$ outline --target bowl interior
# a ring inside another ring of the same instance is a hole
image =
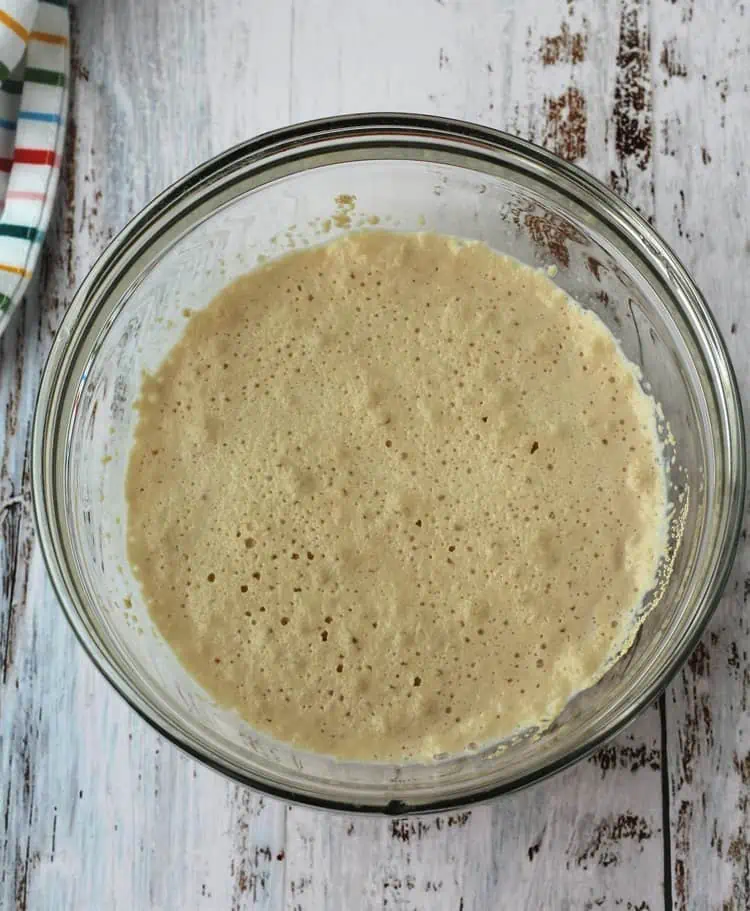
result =
[[[383,148],[331,157],[311,156],[293,167],[281,162],[259,176],[251,161],[230,186],[220,183],[198,190],[184,213],[148,236],[106,288],[84,287],[82,317],[68,332],[68,354],[58,376],[58,400],[47,415],[46,442],[52,468],[44,508],[51,514],[65,603],[78,632],[106,674],[146,717],[192,752],[226,772],[280,794],[329,805],[407,810],[457,803],[519,785],[563,765],[594,746],[650,699],[707,615],[721,500],[727,494],[721,408],[703,352],[706,343],[675,301],[680,289],[668,281],[668,265],[654,266],[661,254],[593,202],[571,177],[551,183],[546,169],[519,167],[516,161],[472,162],[464,152]],[[256,733],[234,713],[218,707],[182,668],[151,622],[126,559],[126,511],[123,481],[137,413],[133,410],[143,371],[154,369],[181,334],[187,311],[200,309],[235,276],[296,246],[320,243],[345,231],[374,229],[431,230],[480,240],[531,265],[556,268],[555,281],[608,325],[661,406],[672,515],[668,566],[635,644],[594,687],[576,697],[553,726],[492,749],[422,765],[348,763],[297,751]]]

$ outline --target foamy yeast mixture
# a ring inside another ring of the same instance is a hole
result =
[[[423,758],[500,738],[524,726],[550,722],[571,695],[594,682],[635,631],[634,613],[653,582],[663,542],[665,491],[652,404],[603,322],[574,303],[543,274],[481,246],[431,234],[401,234],[376,231],[288,255],[237,280],[188,321],[184,335],[155,375],[144,378],[137,431],[127,477],[129,556],[155,622],[191,674],[221,703],[234,707],[256,728],[301,747],[349,758],[382,759]]]

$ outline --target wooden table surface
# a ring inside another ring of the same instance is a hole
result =
[[[750,552],[744,539],[727,591],[700,646],[661,700],[610,746],[562,775],[501,802],[450,815],[399,820],[348,818],[288,806],[237,787],[181,754],[132,713],[91,665],[69,630],[48,583],[32,523],[29,479],[29,430],[42,364],[73,291],[115,231],[153,195],[196,163],[255,133],[311,117],[362,110],[412,110],[465,118],[518,133],[585,167],[639,208],[675,248],[706,294],[731,350],[745,401],[750,390],[750,305],[750,4],[726,0],[400,0],[79,0],[72,10],[74,43],[69,139],[55,226],[49,236],[40,277],[0,342],[0,908],[22,910],[186,909],[386,909],[430,911],[483,909],[750,909],[750,620]]]

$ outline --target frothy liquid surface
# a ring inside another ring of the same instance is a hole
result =
[[[634,372],[603,323],[568,299],[546,276],[486,248],[437,235],[370,232],[286,256],[235,281],[187,323],[186,332],[155,375],[144,378],[137,431],[127,477],[129,555],[155,623],[190,672],[219,703],[235,707],[255,728],[301,747],[352,759],[424,758],[507,736],[524,725],[549,723],[574,693],[592,684],[635,633],[635,612],[653,581],[663,544],[665,493],[652,401],[643,394]]]

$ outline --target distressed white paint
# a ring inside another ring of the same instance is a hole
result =
[[[0,689],[0,908],[37,909],[357,909],[502,909],[665,908],[671,894],[677,907],[743,909],[750,904],[747,867],[749,814],[748,627],[742,611],[749,565],[745,548],[701,654],[670,689],[667,702],[669,820],[663,821],[660,716],[651,708],[611,749],[532,790],[469,813],[399,821],[339,817],[284,806],[238,788],[178,753],[131,713],[93,669],[69,631],[47,583],[31,522],[28,477],[28,428],[41,365],[71,292],[114,231],[163,186],[209,155],[260,131],[314,116],[368,109],[417,110],[483,121],[570,152],[570,98],[583,98],[585,153],[580,162],[604,180],[613,180],[658,226],[698,275],[728,337],[746,395],[750,372],[742,341],[750,330],[745,301],[750,274],[747,160],[750,156],[750,12],[729,0],[710,12],[687,0],[579,0],[524,3],[507,0],[279,0],[273,4],[252,0],[80,0],[75,8],[74,125],[57,226],[50,236],[43,275],[0,343],[0,663],[10,642]],[[633,25],[645,41],[646,111],[637,115],[651,140],[651,155],[624,155],[616,149],[616,85],[630,61],[620,53],[623,23]],[[663,838],[667,833],[673,859],[666,891],[663,887]],[[579,33],[583,54],[569,50]]]
[[[747,417],[750,398],[750,300],[750,169],[750,7],[727,0],[708,6],[680,1],[659,16],[656,49],[669,46],[672,76],[662,62],[655,71],[658,87],[654,115],[659,135],[655,164],[657,223],[700,284],[720,324],[738,375]],[[750,552],[744,539],[727,590],[700,648],[669,690],[667,708],[675,908],[715,907],[735,911],[750,908],[750,624]]]

